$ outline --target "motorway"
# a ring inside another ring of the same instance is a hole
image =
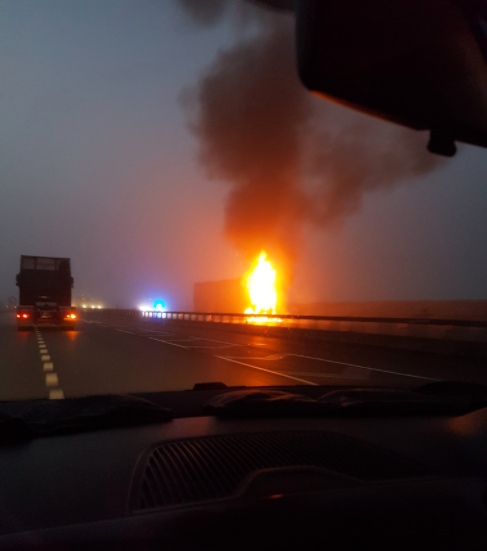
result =
[[[228,386],[341,385],[416,386],[433,381],[452,380],[487,383],[487,362],[435,354],[329,342],[279,339],[241,333],[218,327],[199,328],[190,325],[125,317],[87,315],[85,320],[80,320],[75,331],[61,331],[55,328],[39,328],[29,331],[17,332],[14,313],[0,313],[1,400],[14,400],[48,398],[56,399],[98,394],[133,393],[191,389],[196,383],[223,382]]]

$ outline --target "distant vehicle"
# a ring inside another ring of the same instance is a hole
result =
[[[19,330],[35,326],[58,326],[74,330],[77,318],[77,311],[71,304],[71,291],[73,287],[69,258],[61,258],[21,255],[20,270],[16,277],[16,284],[19,288],[19,305],[17,309],[17,325]]]

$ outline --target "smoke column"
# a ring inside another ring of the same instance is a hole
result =
[[[177,0],[189,16],[194,24],[200,26],[211,26],[221,19],[229,4],[228,0]]]
[[[184,103],[191,121],[190,126],[199,143],[199,159],[210,177],[223,181],[229,188],[225,212],[225,234],[251,260],[263,249],[291,276],[305,224],[320,228],[338,224],[359,210],[365,193],[394,187],[407,180],[433,171],[442,160],[426,151],[425,136],[394,125],[385,125],[363,115],[340,110],[324,101],[316,100],[299,82],[295,65],[293,26],[292,16],[271,13],[249,6],[243,2],[208,2],[208,16],[203,18],[204,5],[197,0],[179,0],[194,22],[215,23],[223,16],[234,16],[240,23],[245,20],[248,31],[239,33],[233,46],[220,53],[191,90],[184,92]]]

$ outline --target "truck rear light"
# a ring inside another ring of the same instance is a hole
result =
[[[28,314],[22,314],[22,318],[26,319],[27,318],[29,317]]]
[[[64,319],[70,320],[71,319],[76,319],[76,315],[74,314],[67,314]]]
[[[20,318],[21,317],[20,314],[17,314],[17,318]]]

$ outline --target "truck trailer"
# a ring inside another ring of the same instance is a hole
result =
[[[20,271],[16,277],[16,284],[19,288],[19,302],[17,308],[17,326],[19,330],[37,326],[50,326],[74,329],[77,319],[76,308],[71,305],[71,297],[73,285],[69,258],[64,258],[33,256],[22,255],[20,261]]]

